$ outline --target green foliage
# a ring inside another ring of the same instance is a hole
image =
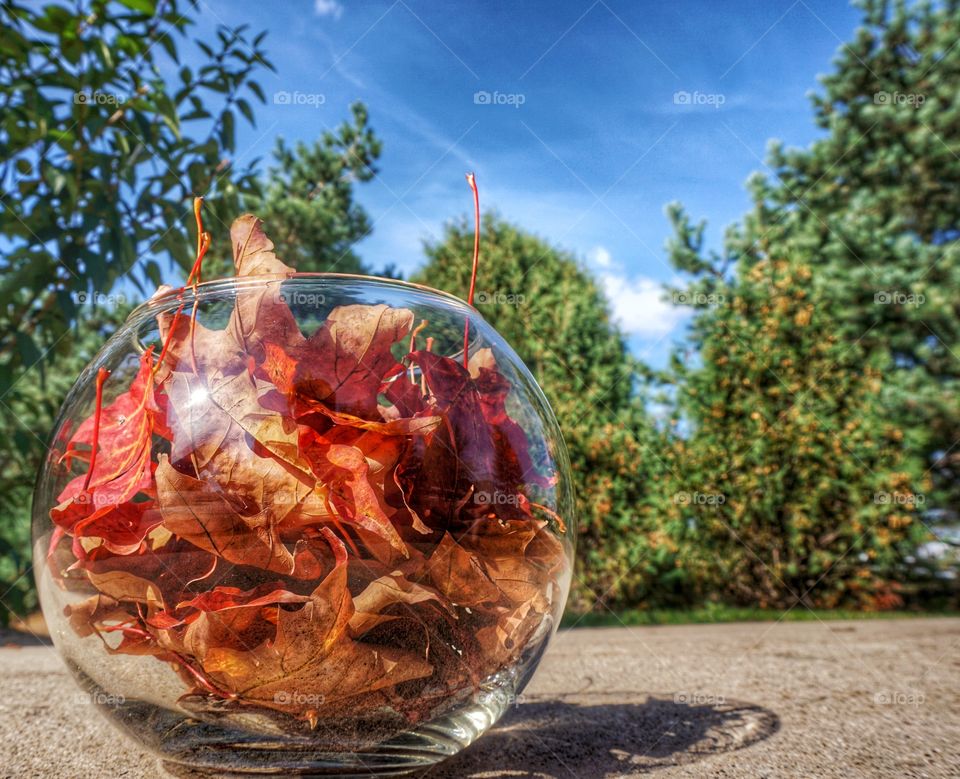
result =
[[[960,490],[960,406],[955,402],[960,385],[960,311],[953,297],[960,282],[960,130],[955,88],[960,78],[960,4],[863,1],[864,24],[841,50],[812,103],[823,137],[804,150],[771,144],[767,175],[750,179],[754,208],[727,232],[722,253],[703,252],[704,223],[694,224],[679,205],[667,209],[676,230],[669,249],[674,266],[692,276],[687,298],[703,308],[695,322],[690,345],[701,354],[702,368],[674,374],[692,432],[680,445],[677,465],[703,491],[719,490],[731,499],[699,520],[714,539],[739,533],[758,554],[753,563],[732,545],[715,560],[683,563],[717,573],[740,600],[761,596],[771,603],[791,602],[823,577],[807,600],[829,604],[843,600],[891,605],[897,598],[884,594],[884,579],[916,579],[922,567],[908,555],[923,537],[922,515],[909,505],[877,506],[866,500],[872,490],[894,495],[950,517]],[[800,293],[813,308],[803,327],[790,320],[802,315]],[[711,295],[731,296],[732,307],[710,308]],[[741,319],[736,312],[744,306],[758,321]],[[751,473],[759,468],[764,480],[752,481]]]
[[[57,342],[77,313],[77,296],[84,293],[108,294],[119,278],[126,277],[134,284],[159,283],[160,270],[154,255],[167,251],[182,267],[189,267],[193,252],[185,230],[194,194],[204,194],[219,219],[236,210],[239,194],[253,185],[250,170],[234,171],[226,160],[235,147],[234,110],[248,104],[246,93],[262,98],[262,91],[250,75],[264,63],[259,40],[247,41],[243,30],[219,29],[215,46],[197,41],[208,62],[196,72],[184,66],[175,84],[163,81],[161,69],[178,63],[177,35],[189,26],[192,4],[170,2],[159,4],[146,0],[131,10],[129,5],[101,2],[44,6],[40,11],[6,2],[0,10],[3,123],[0,127],[0,176],[14,196],[0,215],[0,235],[11,244],[2,261],[3,280],[0,291],[4,323],[20,325],[0,330],[0,392],[8,387],[19,369]]]
[[[580,528],[577,577],[574,600],[583,606],[593,606],[598,598],[607,603],[627,602],[642,593],[669,562],[657,545],[658,530],[641,525],[641,511],[651,482],[661,470],[657,452],[663,447],[637,395],[636,366],[618,329],[611,323],[608,303],[592,277],[568,254],[493,215],[486,215],[483,222],[480,267],[475,304],[484,317],[501,333],[533,372],[558,416],[570,453],[576,479]],[[426,247],[428,261],[415,280],[465,297],[469,285],[473,240],[473,225],[463,221],[448,226],[443,241]]]
[[[29,505],[33,479],[44,457],[47,432],[72,381],[128,312],[127,300],[146,295],[162,280],[158,257],[168,255],[183,270],[194,262],[192,197],[204,195],[204,219],[216,242],[204,270],[207,278],[231,273],[229,244],[228,225],[242,209],[256,210],[267,222],[284,255],[302,270],[363,270],[351,246],[371,230],[367,215],[353,200],[353,183],[371,179],[380,148],[362,104],[353,106],[351,120],[311,145],[277,146],[274,167],[263,177],[252,167],[236,170],[228,161],[235,148],[236,113],[254,123],[253,101],[264,102],[263,90],[253,77],[257,70],[272,68],[260,47],[264,34],[248,39],[245,29],[218,29],[215,41],[196,41],[203,64],[179,68],[179,47],[198,10],[197,2],[98,2],[31,8],[7,2],[0,9],[0,175],[8,192],[0,218],[0,235],[9,247],[0,262],[0,418],[7,433],[0,445],[0,507],[4,512],[0,539],[0,621],[34,607],[35,595],[29,571]],[[163,79],[174,65],[175,79]]]
[[[213,41],[197,41],[203,63],[197,70],[179,66],[179,48],[198,8],[195,2],[140,0],[136,3],[95,0],[78,3],[21,4],[7,1],[0,6],[0,178],[4,185],[4,207],[0,212],[0,237],[5,249],[0,266],[0,410],[5,436],[0,448],[4,482],[0,497],[6,510],[0,533],[5,551],[3,582],[18,581],[27,559],[26,496],[45,451],[43,440],[66,386],[76,375],[99,314],[90,314],[91,303],[110,302],[119,281],[141,293],[160,282],[158,255],[167,254],[182,267],[189,267],[194,254],[187,230],[194,194],[206,195],[211,218],[227,221],[254,183],[250,169],[235,170],[228,161],[235,148],[235,112],[252,117],[250,99],[265,99],[252,74],[268,66],[260,48],[262,34],[249,41],[244,29],[219,28]],[[178,74],[168,81],[161,74],[172,70]],[[23,591],[23,603],[29,606],[29,591]],[[4,601],[16,606],[11,593]]]
[[[764,609],[753,607],[739,607],[716,603],[708,603],[703,606],[679,609],[632,609],[615,612],[610,611],[585,613],[565,612],[560,628],[620,627],[693,624],[717,624],[737,622],[801,622],[843,620],[905,619],[939,617],[959,617],[960,613],[953,609],[936,609],[884,611],[865,611],[861,609],[820,609],[798,608],[786,612],[782,609]]]
[[[244,197],[244,210],[257,214],[265,223],[267,232],[275,243],[278,256],[301,272],[369,273],[353,250],[355,244],[372,230],[368,214],[354,199],[354,184],[371,180],[376,174],[375,163],[381,153],[381,143],[370,126],[366,106],[356,102],[352,107],[352,121],[346,121],[334,132],[325,132],[319,140],[309,145],[299,142],[292,148],[279,139],[274,154],[274,164],[260,180],[258,190]],[[232,275],[228,232],[223,229],[215,241],[209,264],[205,263],[205,277]]]
[[[954,294],[960,283],[960,104],[956,98],[960,72],[960,3],[916,3],[864,1],[864,25],[838,53],[833,72],[822,79],[822,92],[813,98],[816,123],[826,134],[806,149],[787,149],[775,142],[769,152],[770,177],[756,176],[750,184],[755,206],[742,222],[729,231],[723,255],[705,258],[701,250],[702,225],[692,225],[680,208],[671,210],[678,232],[671,251],[675,265],[708,280],[737,262],[756,263],[772,257],[801,256],[811,266],[843,340],[888,360],[882,399],[904,434],[904,451],[910,470],[932,472],[936,483],[927,505],[950,509],[960,495],[960,405],[955,402],[960,385],[960,312]]]
[[[903,557],[924,535],[911,475],[902,470],[901,431],[889,420],[882,401],[882,371],[857,345],[844,342],[809,266],[797,261],[765,260],[739,266],[735,282],[715,284],[711,306],[699,313],[695,328],[700,360],[693,368],[675,356],[680,418],[692,429],[688,436],[678,436],[670,456],[671,500],[663,507],[666,524],[679,530],[680,561],[710,596],[761,607],[818,606],[862,606],[888,609],[901,603],[893,578]]]
[[[46,451],[46,438],[62,402],[78,375],[127,315],[131,306],[124,304],[107,308],[85,307],[70,333],[70,350],[42,373],[27,373],[3,402],[4,421],[10,422],[5,439],[0,446],[0,511],[3,517],[0,531],[0,621],[7,621],[10,612],[23,616],[37,606],[33,579],[30,569],[30,518],[31,496],[37,473]]]

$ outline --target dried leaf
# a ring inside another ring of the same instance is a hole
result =
[[[413,323],[413,312],[381,305],[374,306],[352,305],[335,308],[321,326],[302,346],[289,349],[271,349],[266,353],[264,368],[284,394],[295,393],[305,398],[321,402],[329,409],[372,420],[378,420],[377,397],[385,378],[403,369],[392,354],[391,348],[409,332]]]
[[[354,600],[355,612],[349,622],[350,631],[355,636],[361,636],[378,625],[397,619],[410,617],[417,618],[418,611],[411,608],[428,604],[452,614],[452,609],[448,601],[435,590],[409,580],[399,571],[374,579]]]
[[[161,456],[156,475],[158,497],[163,517],[163,525],[168,531],[198,547],[234,563],[255,566],[265,570],[304,579],[318,578],[324,568],[307,541],[301,541],[290,548],[280,540],[270,512],[266,509],[244,515],[231,501],[229,496],[214,487],[207,481],[194,478],[177,471],[166,456]],[[277,495],[276,500],[283,500],[283,495]]]
[[[294,270],[280,261],[273,252],[274,245],[263,232],[261,220],[249,214],[236,219],[231,228],[235,267],[238,277],[259,276],[277,277],[271,282],[259,278],[255,287],[239,287],[235,308],[227,329],[245,353],[254,356],[257,361],[262,360],[265,343],[280,344],[291,347],[303,342],[303,338],[296,320],[284,300],[280,280],[292,274]]]
[[[275,638],[247,651],[221,646],[208,647],[198,646],[196,652],[204,671],[221,687],[236,691],[245,701],[307,717],[324,708],[334,708],[341,700],[352,700],[355,707],[359,698],[402,683],[432,674],[432,666],[413,653],[387,647],[368,645],[350,638],[346,629],[355,610],[347,586],[347,565],[338,565],[311,594],[310,600],[299,610],[279,611]],[[311,693],[294,696],[289,692],[305,690]]]
[[[130,501],[141,492],[152,493],[152,466],[150,453],[154,432],[170,436],[154,394],[152,349],[148,349],[141,357],[138,371],[130,388],[101,410],[97,442],[93,440],[95,417],[84,420],[70,440],[64,458],[68,462],[74,459],[90,460],[95,446],[98,450],[93,472],[72,479],[58,497],[58,505],[52,510],[52,517],[58,525],[71,530],[81,520],[93,521],[106,515]],[[91,447],[87,450],[77,450],[80,445]]]
[[[500,590],[487,574],[477,557],[458,544],[449,533],[445,533],[442,540],[427,562],[426,571],[434,587],[456,605],[465,606],[477,606],[484,603],[494,602],[500,598]]]
[[[407,353],[414,312],[381,304],[336,307],[308,339],[301,332],[283,291],[292,270],[277,258],[259,220],[247,214],[231,229],[238,282],[228,325],[220,331],[198,321],[184,288],[175,294],[180,308],[158,316],[163,361],[156,366],[148,349],[128,390],[99,412],[81,424],[67,442],[64,462],[87,462],[89,472],[70,480],[49,513],[55,525],[46,563],[60,585],[87,598],[66,608],[77,635],[100,637],[105,652],[149,656],[174,667],[187,695],[216,699],[218,707],[256,707],[274,710],[311,723],[345,721],[362,715],[427,720],[517,661],[527,644],[550,629],[565,571],[566,551],[546,519],[553,509],[532,503],[524,489],[552,485],[533,465],[526,433],[508,412],[511,385],[490,349],[475,349],[467,365],[428,350]]]

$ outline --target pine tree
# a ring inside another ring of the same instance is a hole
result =
[[[769,157],[770,177],[756,176],[750,184],[755,206],[742,223],[729,230],[723,255],[705,258],[701,250],[703,225],[693,225],[680,207],[671,208],[677,231],[672,257],[678,268],[700,274],[700,285],[740,260],[755,263],[783,256],[804,256],[818,280],[842,340],[887,359],[883,403],[903,431],[908,467],[919,475],[931,471],[940,494],[927,505],[948,508],[960,493],[960,409],[956,400],[960,382],[960,307],[955,299],[960,280],[960,116],[956,85],[960,78],[960,2],[933,3],[863,1],[864,24],[837,55],[833,72],[822,80],[822,92],[813,98],[816,124],[826,135],[806,149],[788,149],[774,142]]]
[[[264,219],[279,256],[300,271],[329,271],[352,273],[369,271],[353,250],[354,244],[371,232],[372,228],[367,212],[354,200],[354,184],[371,180],[376,174],[375,163],[381,152],[381,143],[369,125],[368,111],[362,103],[355,103],[351,108],[353,121],[344,121],[335,132],[325,132],[318,141],[310,145],[300,142],[291,148],[280,139],[274,152],[275,165],[269,169],[262,183],[263,197],[249,197],[247,209]]]
[[[881,401],[882,366],[836,334],[838,328],[810,266],[799,261],[764,259],[738,267],[736,281],[716,283],[694,325],[700,360],[692,368],[675,356],[680,417],[690,428],[689,436],[678,436],[670,458],[671,497],[664,509],[665,526],[674,528],[680,563],[704,590],[728,600],[770,607],[852,605],[886,609],[900,604],[895,577],[905,554],[924,533],[916,514],[922,500],[912,491],[910,475],[903,471],[899,447],[903,434],[887,417]]]

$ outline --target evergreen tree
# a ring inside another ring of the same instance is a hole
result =
[[[578,544],[579,563],[574,600],[580,608],[596,607],[598,601],[621,605],[649,595],[662,572],[675,570],[658,541],[659,529],[644,527],[644,504],[651,501],[648,490],[662,468],[658,458],[664,444],[642,407],[636,384],[637,366],[629,354],[622,333],[611,323],[609,305],[599,287],[573,256],[489,213],[483,220],[480,267],[475,306],[519,354],[535,376],[558,416],[570,452],[576,480],[580,533]],[[426,246],[428,262],[414,280],[464,297],[469,286],[474,226],[463,221],[449,226],[441,242]]]
[[[956,86],[960,78],[960,3],[952,1],[934,4],[864,0],[864,24],[839,51],[832,74],[823,78],[823,91],[813,98],[816,122],[826,135],[806,149],[788,149],[774,142],[769,157],[770,177],[755,176],[750,185],[755,205],[742,223],[729,230],[723,255],[706,258],[701,250],[703,225],[693,225],[680,207],[671,208],[677,234],[671,251],[677,268],[698,274],[698,289],[705,289],[741,258],[749,264],[796,254],[806,258],[819,283],[843,341],[887,359],[883,403],[903,431],[907,466],[918,474],[933,473],[939,495],[927,504],[949,509],[960,492],[960,405],[956,401],[960,383],[960,311],[955,292],[960,286],[960,112]]]
[[[310,144],[298,142],[291,148],[280,138],[273,153],[274,165],[257,179],[257,188],[245,198],[244,208],[262,219],[280,257],[300,272],[320,272],[363,273],[370,272],[354,251],[354,244],[371,233],[372,227],[367,213],[354,199],[355,183],[370,181],[376,174],[375,163],[381,152],[381,143],[370,126],[367,108],[360,102],[351,107],[351,119],[342,123],[335,132],[325,131],[320,139]],[[228,276],[233,273],[228,232],[224,229],[206,272],[207,277]]]
[[[674,357],[680,417],[691,429],[688,436],[678,436],[669,458],[670,499],[663,508],[665,523],[680,551],[679,562],[706,595],[767,607],[852,605],[886,609],[901,603],[894,579],[904,556],[924,534],[916,513],[923,500],[915,494],[899,453],[902,432],[887,417],[881,399],[883,365],[837,335],[838,328],[810,266],[796,261],[764,259],[737,267],[736,281],[716,283],[694,325],[700,360],[690,368],[678,354]]]

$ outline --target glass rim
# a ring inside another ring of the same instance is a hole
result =
[[[138,314],[159,307],[172,301],[180,302],[201,300],[212,292],[239,287],[253,287],[262,285],[268,282],[297,282],[318,281],[347,282],[351,281],[370,283],[385,287],[399,287],[441,298],[453,303],[469,312],[477,313],[476,308],[469,305],[466,301],[452,293],[412,281],[372,275],[330,272],[298,272],[278,274],[259,274],[244,276],[222,277],[202,281],[194,284],[171,287],[160,293],[156,293],[140,303],[130,312],[128,319],[132,319]]]

